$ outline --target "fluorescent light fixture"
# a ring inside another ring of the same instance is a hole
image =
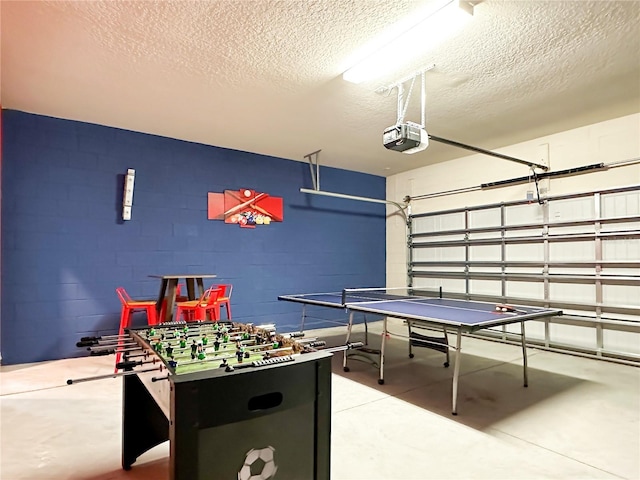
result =
[[[457,0],[446,0],[438,2],[423,15],[407,30],[396,36],[383,46],[361,60],[343,73],[343,79],[353,83],[360,83],[368,80],[372,80],[382,75],[396,70],[412,59],[432,48],[440,42],[451,36],[463,28],[473,16],[473,6],[465,1]]]

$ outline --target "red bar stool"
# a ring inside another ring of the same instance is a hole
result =
[[[218,303],[217,314],[217,318],[220,319],[220,307],[225,305],[228,320],[231,320],[231,316],[230,299],[232,291],[233,286],[230,284],[219,284],[218,286],[220,290],[217,301]]]
[[[185,321],[189,322],[203,320],[207,319],[207,314],[210,314],[216,322],[219,318],[219,305],[217,301],[220,289],[217,286],[208,288],[200,298],[196,300],[181,302],[176,302],[176,312],[175,317],[177,321],[183,316]]]
[[[122,342],[121,336],[124,335],[124,330],[130,327],[131,321],[131,317],[134,312],[146,311],[147,319],[149,325],[156,325],[157,323],[156,301],[152,300],[133,300],[123,287],[116,288],[116,292],[122,304],[119,331],[118,335],[120,336],[118,348]],[[121,352],[116,352],[116,365],[120,362],[121,356]],[[115,373],[119,370],[116,368]]]

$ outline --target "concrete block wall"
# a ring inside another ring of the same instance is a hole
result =
[[[119,326],[120,305],[114,289],[122,285],[134,297],[155,298],[160,284],[150,274],[217,273],[216,282],[233,284],[232,308],[234,320],[258,323],[273,322],[286,331],[299,325],[300,306],[276,300],[280,294],[327,291],[356,286],[379,286],[385,283],[385,205],[301,194],[299,188],[312,188],[308,163],[192,143],[96,125],[3,110],[1,331],[3,364],[41,361],[87,354],[74,346],[80,336],[113,333]],[[207,193],[247,188],[284,198],[284,222],[248,229],[207,219]],[[376,198],[385,198],[385,178],[324,167],[320,168],[323,189]],[[121,209],[124,175],[129,167],[136,170],[132,220],[122,222]]]

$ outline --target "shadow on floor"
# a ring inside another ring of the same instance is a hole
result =
[[[384,374],[384,385],[379,384],[378,356],[370,355],[364,360],[348,357],[349,372],[343,370],[343,354],[339,352],[333,355],[332,370],[335,374],[437,414],[448,417],[461,424],[480,430],[485,430],[494,424],[574,388],[586,381],[584,380],[535,368],[536,350],[528,349],[528,388],[524,387],[521,351],[519,347],[478,340],[491,357],[481,356],[465,352],[465,339],[463,339],[458,387],[457,416],[452,415],[452,382],[454,371],[455,359],[452,351],[449,368],[444,366],[445,354],[428,348],[413,348],[414,358],[409,358],[407,340],[389,337],[386,343]],[[330,345],[344,344],[344,334],[323,338]],[[379,347],[379,341],[369,347]]]
[[[166,480],[170,477],[168,473],[169,467],[169,458],[147,461],[146,463],[134,464],[131,469],[127,471],[120,469],[94,476],[88,476],[77,477],[77,480],[162,480]],[[74,477],[68,480],[76,480]]]

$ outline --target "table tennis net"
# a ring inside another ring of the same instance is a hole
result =
[[[347,288],[342,291],[342,304],[352,303],[367,302],[390,300],[408,300],[428,297],[433,298],[442,296],[441,290],[435,291],[436,290],[417,289],[410,287],[398,287],[388,288]]]

